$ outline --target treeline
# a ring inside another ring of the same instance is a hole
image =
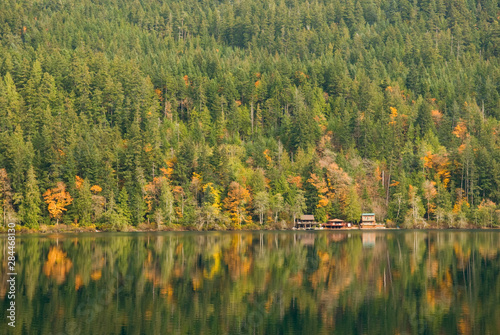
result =
[[[6,1],[0,13],[0,188],[3,222],[16,221],[29,227],[62,222],[83,225],[99,224],[117,228],[149,222],[158,225],[182,224],[200,229],[258,224],[278,226],[304,213],[313,213],[321,221],[337,217],[356,222],[362,211],[376,212],[377,219],[402,227],[423,227],[430,223],[452,227],[495,226],[500,222],[500,152],[499,148],[500,114],[500,8],[497,1],[318,1],[134,1]]]

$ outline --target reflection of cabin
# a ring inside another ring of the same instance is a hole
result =
[[[344,240],[347,239],[348,235],[345,233],[332,233],[328,236],[328,240],[332,242],[339,242]]]
[[[322,226],[326,229],[341,229],[347,227],[347,223],[344,221],[340,219],[330,219],[332,220],[328,220],[326,224],[325,222]]]
[[[298,237],[300,238],[298,238],[301,244],[305,246],[314,246],[316,235],[312,234],[306,234],[304,235],[300,234],[303,235]]]
[[[363,247],[371,247],[375,246],[376,238],[376,233],[368,233],[366,232],[362,234],[362,243]]]
[[[381,223],[377,223],[375,219],[375,214],[373,213],[363,213],[361,218],[360,227],[360,228],[369,229],[381,228],[385,228],[385,224]]]
[[[318,224],[319,223],[315,222],[314,215],[302,215],[300,219],[296,221],[296,228],[299,229],[314,229]]]

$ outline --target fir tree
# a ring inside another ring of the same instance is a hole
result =
[[[41,201],[40,191],[38,185],[38,184],[33,166],[30,166],[27,172],[26,180],[24,188],[25,189],[23,198],[20,207],[20,211],[21,219],[25,225],[31,228],[37,228],[41,219],[41,207],[40,209]]]

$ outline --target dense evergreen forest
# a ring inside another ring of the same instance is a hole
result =
[[[279,0],[212,1],[202,0],[80,0],[3,0],[0,12],[0,187],[2,223],[13,221],[31,228],[60,223],[121,229],[146,223],[160,227],[179,225],[199,229],[253,227],[282,227],[302,213],[314,213],[319,221],[337,217],[356,222],[362,211],[373,212],[390,226],[417,227],[436,225],[445,227],[496,226],[500,221],[500,8],[497,0],[339,0],[331,1]]]

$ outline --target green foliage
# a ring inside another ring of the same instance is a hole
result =
[[[41,196],[36,178],[35,171],[31,165],[27,173],[25,186],[25,190],[21,205],[20,206],[20,214],[22,222],[27,226],[31,228],[36,228],[39,224],[41,216]]]
[[[348,222],[354,222],[358,221],[361,216],[361,206],[359,200],[358,195],[354,187],[350,187],[346,202],[344,213],[345,217]]]
[[[84,180],[83,182],[76,191],[77,195],[74,199],[72,207],[75,211],[75,219],[78,220],[79,224],[83,225],[87,225],[91,223],[92,205],[92,195],[90,190],[90,186],[88,180]]]
[[[120,192],[118,198],[118,203],[116,206],[116,212],[125,225],[130,223],[132,215],[129,206],[129,196],[125,187],[123,187]]]

